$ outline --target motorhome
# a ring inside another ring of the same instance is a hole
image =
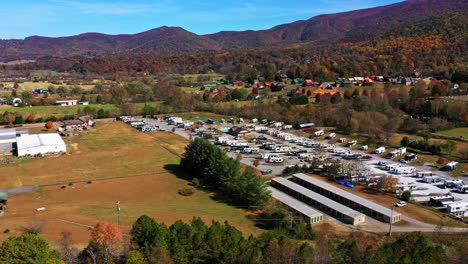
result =
[[[458,192],[463,193],[468,193],[468,185],[459,185],[457,189]]]
[[[292,149],[288,146],[277,146],[279,147],[275,147],[273,150],[274,152],[279,153],[286,153],[290,151]]]
[[[277,156],[270,156],[267,158],[267,162],[272,163],[281,163],[285,160],[281,157]]]
[[[310,154],[306,153],[299,153],[298,158],[304,160],[309,160],[311,158]]]
[[[395,168],[393,172],[398,175],[405,174],[414,174],[416,170],[414,167],[402,167],[404,166]]]
[[[437,174],[435,173],[430,171],[427,171],[423,172],[416,172],[416,176],[419,178],[421,178],[425,176],[434,176]]]
[[[413,161],[417,159],[417,155],[413,153],[411,153],[407,155],[404,157],[404,161],[405,159],[408,163],[409,162]]]
[[[358,141],[354,140],[347,143],[348,148],[349,147],[352,147],[356,145],[358,143],[356,142]]]
[[[360,150],[368,150],[368,145],[364,145],[360,147]]]
[[[385,152],[386,151],[385,147],[381,147],[377,148],[374,152],[376,154],[381,154]]]
[[[344,143],[348,140],[345,138],[340,138],[338,141],[338,143]]]
[[[317,130],[319,131],[315,131],[314,134],[316,137],[323,136],[324,134],[324,130]]]
[[[455,216],[462,217],[468,217],[468,203],[466,202],[455,202],[447,205],[447,213],[448,213]]]
[[[422,179],[423,182],[428,183],[434,183],[439,182],[441,181],[440,177],[436,176],[424,176]]]
[[[458,162],[454,161],[447,163],[444,167],[444,169],[449,170],[455,170],[457,165],[458,165]]]
[[[230,139],[228,137],[224,137],[220,136],[215,139],[215,144],[224,145],[228,143],[226,142]]]
[[[461,180],[445,180],[444,182],[446,187],[449,188],[456,188],[461,185],[464,185],[464,182]]]
[[[334,139],[336,136],[336,134],[334,133],[330,133],[327,137],[327,139]]]
[[[253,147],[254,148],[250,147],[246,147],[248,148],[243,148],[241,152],[241,153],[250,154],[255,154],[259,153],[259,148]]]

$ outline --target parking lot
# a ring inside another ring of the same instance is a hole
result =
[[[223,123],[209,124],[195,120],[185,120],[177,119],[178,123],[148,118],[141,119],[148,125],[155,127],[162,131],[171,131],[187,139],[204,136],[210,134],[210,141],[227,150],[228,156],[235,158],[241,157],[241,162],[249,166],[253,166],[266,174],[280,175],[287,166],[302,165],[307,164],[311,158],[328,159],[341,159],[352,160],[359,159],[361,164],[365,166],[366,175],[390,175],[398,178],[401,186],[412,186],[412,194],[419,200],[429,199],[429,195],[440,195],[449,194],[453,196],[455,200],[468,202],[468,194],[458,192],[453,188],[446,188],[442,182],[452,179],[447,172],[443,171],[434,172],[440,179],[439,183],[425,183],[419,178],[415,177],[417,171],[422,172],[430,170],[430,163],[422,166],[412,166],[383,158],[376,154],[368,154],[353,147],[357,143],[346,144],[350,147],[343,147],[341,143],[329,144],[327,140],[321,141],[297,136],[292,133],[282,130],[279,126],[273,127],[257,124],[239,124],[238,121],[232,123],[228,121]],[[248,136],[249,140],[224,133],[221,140],[215,138],[220,137],[213,131],[228,131],[234,126],[245,126],[249,131]],[[392,165],[388,167],[398,168],[407,174],[398,174],[385,170],[383,166],[378,166],[379,162],[383,164]],[[198,128],[194,130],[190,129],[195,123]]]

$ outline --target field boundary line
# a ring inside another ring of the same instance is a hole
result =
[[[71,224],[84,227],[90,228],[94,228],[94,226],[84,224],[72,221],[61,219],[56,219],[57,221],[69,224]]]

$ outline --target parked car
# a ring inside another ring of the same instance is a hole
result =
[[[398,207],[402,207],[407,205],[407,203],[403,201],[400,201],[393,204],[395,205],[393,206]]]
[[[400,159],[399,162],[406,164],[408,163],[408,160],[404,159]]]
[[[263,175],[267,175],[272,173],[273,171],[270,169],[266,169],[268,170],[262,170],[261,173]]]
[[[366,155],[362,157],[362,159],[369,160],[373,159],[372,158],[372,156],[370,155]]]

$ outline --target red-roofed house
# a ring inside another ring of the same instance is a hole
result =
[[[304,86],[312,86],[314,84],[312,79],[307,79],[301,84]]]

